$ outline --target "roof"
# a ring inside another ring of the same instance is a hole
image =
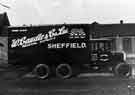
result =
[[[109,37],[124,36],[135,36],[135,23],[128,23],[126,24],[95,24],[92,30],[93,37],[97,37],[95,38],[100,37]]]
[[[12,29],[25,29],[38,28],[46,30],[47,27],[55,27],[63,25],[69,26],[73,27],[71,26],[85,26],[89,27],[87,28],[88,30],[86,31],[91,32],[89,33],[93,35],[91,36],[95,38],[99,38],[103,37],[101,38],[108,37],[118,37],[116,36],[125,37],[135,37],[135,23],[123,23],[121,20],[121,23],[117,24],[100,24],[96,22],[95,22],[91,24],[58,24],[42,25],[35,25],[25,26],[27,25],[21,26],[10,26],[7,28]]]

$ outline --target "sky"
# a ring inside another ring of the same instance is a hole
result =
[[[119,20],[124,20],[125,23],[135,23],[135,11],[134,13],[135,5],[135,0],[0,0],[0,3],[5,4],[10,7],[9,9],[4,7],[0,6],[0,13],[7,12],[11,25],[21,25],[25,24],[27,25],[34,24],[32,25],[47,24],[51,24],[76,23],[91,23],[95,21],[102,24],[107,23],[118,23],[121,21]]]

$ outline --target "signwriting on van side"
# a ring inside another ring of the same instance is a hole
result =
[[[52,44],[54,43],[49,43],[48,46],[49,49],[60,48],[87,48],[86,43],[84,42],[80,43],[58,43]]]
[[[41,33],[36,36],[29,38],[26,36],[23,37],[18,39],[12,39],[11,48],[12,46],[12,48],[21,46],[22,47],[26,47],[38,44],[38,42],[42,42],[49,41],[54,39],[58,36],[63,35],[68,33],[68,29],[64,26],[62,27],[57,30],[55,28],[49,31],[47,31],[49,32],[45,34]]]

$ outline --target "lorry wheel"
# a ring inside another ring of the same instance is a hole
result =
[[[49,78],[48,77],[50,73],[50,69],[49,69],[48,65],[44,64],[39,64],[35,67],[34,72],[38,78],[43,79]]]
[[[128,78],[131,74],[131,68],[130,64],[122,63],[118,64],[115,68],[115,74],[120,77],[122,77],[125,78],[123,77]]]
[[[56,71],[56,76],[61,77],[59,78],[65,79],[70,78],[72,75],[72,69],[70,65],[68,64],[61,64],[57,66]]]

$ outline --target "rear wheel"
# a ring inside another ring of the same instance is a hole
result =
[[[56,71],[56,76],[61,77],[59,78],[65,79],[70,78],[72,75],[72,69],[70,65],[68,64],[61,64],[57,66]]]
[[[48,65],[44,64],[39,64],[35,67],[34,72],[38,78],[43,79],[49,78],[48,77],[50,73],[50,69],[49,69]]]

